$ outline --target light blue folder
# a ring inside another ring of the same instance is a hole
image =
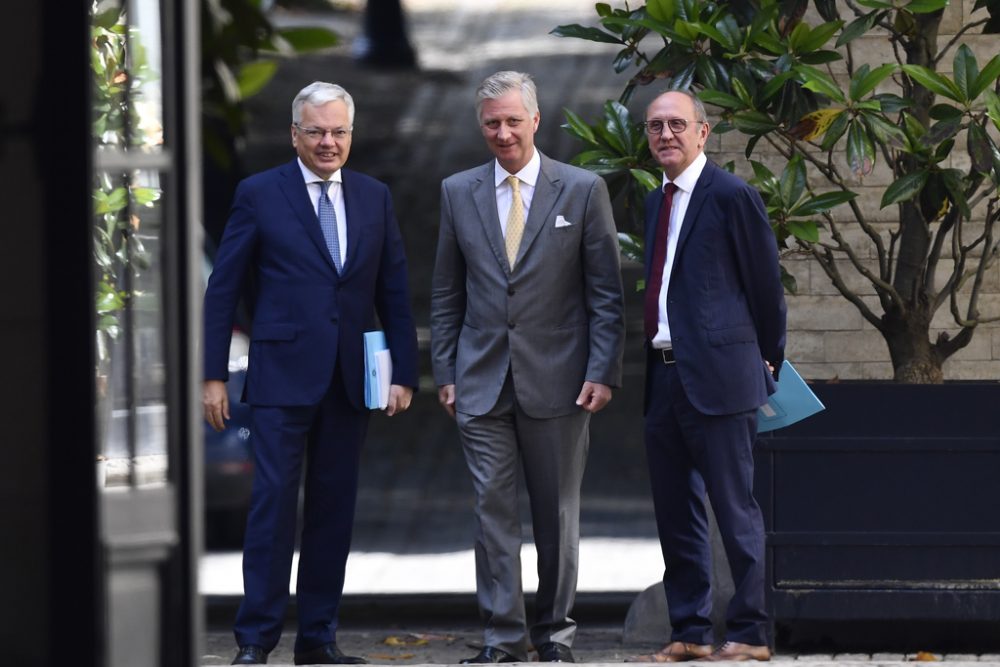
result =
[[[758,409],[758,432],[765,432],[788,426],[825,409],[825,407],[799,375],[789,361],[785,360],[780,371],[780,380],[777,384],[777,391],[769,397],[767,404]]]
[[[387,394],[386,390],[391,382],[391,362],[388,373],[389,377],[385,377],[385,365],[383,364],[381,370],[378,360],[378,352],[388,351],[386,339],[383,331],[364,332],[365,370],[365,397],[366,407],[373,409],[379,409],[385,407],[382,401],[382,397]]]

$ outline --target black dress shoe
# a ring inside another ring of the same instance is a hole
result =
[[[330,643],[323,646],[304,652],[294,654],[294,665],[301,665],[349,664],[368,664],[364,658],[353,656],[349,656],[342,653],[335,643]]]
[[[561,662],[574,663],[575,660],[569,646],[555,642],[547,642],[540,645],[537,649],[539,661],[546,662]]]
[[[242,665],[267,664],[268,652],[256,645],[246,645],[239,648],[238,654],[232,662],[231,665]]]
[[[498,648],[490,646],[484,646],[482,650],[474,657],[461,660],[459,664],[503,663],[520,662],[517,658],[510,654]]]

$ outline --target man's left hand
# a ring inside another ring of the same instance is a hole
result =
[[[605,407],[611,399],[612,395],[611,389],[608,385],[587,381],[585,381],[581,391],[575,403],[590,413],[596,413]]]
[[[390,387],[389,397],[385,412],[390,416],[403,412],[408,409],[412,398],[413,390],[411,387],[393,384]]]

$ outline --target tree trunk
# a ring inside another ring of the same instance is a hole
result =
[[[888,346],[893,367],[895,382],[905,384],[939,384],[943,382],[943,358],[930,341],[930,323],[932,315],[926,305],[918,305],[904,314],[895,307],[881,317],[884,326],[881,332]]]

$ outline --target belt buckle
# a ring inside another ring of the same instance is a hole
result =
[[[672,348],[662,348],[658,351],[660,351],[662,360],[665,365],[670,365],[675,363],[675,360]]]

